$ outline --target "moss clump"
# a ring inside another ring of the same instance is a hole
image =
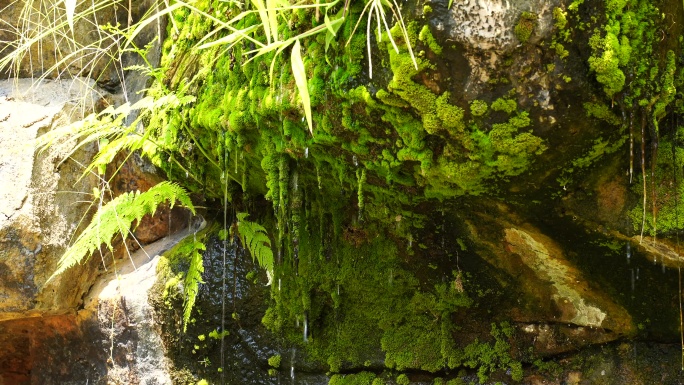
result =
[[[279,355],[275,355],[268,358],[268,364],[273,368],[279,368],[281,364],[281,355],[277,354]]]
[[[620,126],[622,122],[610,109],[605,103],[599,103],[587,102],[583,105],[585,110],[588,117],[593,117],[601,120],[611,125],[616,126]]]
[[[488,107],[487,103],[481,100],[473,100],[475,101],[471,102],[470,109],[472,115],[476,117],[480,117],[486,114]]]
[[[563,31],[566,27],[568,22],[567,19],[567,12],[565,12],[562,8],[556,7],[555,7],[553,11],[554,26],[558,29]]]
[[[520,42],[524,44],[528,42],[537,25],[538,21],[538,15],[534,13],[528,12],[523,12],[520,17],[517,24],[514,28],[515,35]]]
[[[328,385],[375,385],[376,375],[370,372],[362,372],[360,373],[343,375],[337,374],[333,375],[330,379]]]
[[[442,51],[442,47],[438,44],[431,32],[427,24],[421,30],[418,36],[419,40],[424,44],[427,45],[430,50],[437,55],[441,55]]]
[[[497,111],[501,111],[510,114],[517,110],[517,102],[511,99],[499,98],[494,101],[491,105],[492,110]]]
[[[494,339],[493,345],[491,342],[483,343],[477,341],[467,346],[462,353],[456,354],[452,359],[460,363],[461,359],[463,365],[473,368],[478,368],[477,373],[480,383],[486,383],[490,374],[499,369],[511,371],[511,376],[514,381],[521,381],[523,376],[522,366],[520,362],[512,359],[510,353],[511,346],[508,341],[514,335],[514,330],[510,324],[504,322],[499,325],[491,324],[491,334]]]

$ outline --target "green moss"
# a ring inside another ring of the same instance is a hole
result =
[[[332,375],[327,385],[375,385],[376,374],[369,372],[362,372],[361,373],[342,375],[338,374]]]
[[[424,44],[428,46],[431,51],[437,55],[441,55],[442,51],[442,47],[437,43],[430,30],[428,25],[424,25],[417,38]]]
[[[555,7],[553,11],[554,26],[558,29],[563,31],[566,27],[568,22],[567,19],[567,12],[563,11],[563,9],[558,7]]]
[[[622,147],[626,140],[626,136],[622,136],[619,140],[613,141],[600,138],[595,139],[594,144],[590,150],[584,156],[573,161],[573,166],[579,168],[585,168],[593,164],[597,160],[603,157],[604,155],[613,153]]]
[[[491,105],[492,110],[497,111],[502,111],[510,114],[517,110],[517,105],[516,101],[511,99],[499,98],[494,101]]]
[[[487,103],[481,100],[473,100],[475,101],[471,102],[470,109],[472,115],[476,117],[478,117],[482,116],[487,113],[488,107]]]
[[[430,15],[433,11],[432,7],[429,5],[424,5],[423,8],[423,15],[425,16]]]
[[[587,102],[583,105],[585,110],[588,117],[593,117],[601,120],[611,125],[616,126],[620,126],[622,122],[610,109],[606,104],[600,103]]]
[[[624,59],[622,48],[616,36],[609,32],[604,39],[595,34],[590,41],[591,48],[598,54],[588,59],[590,69],[596,73],[596,80],[603,85],[604,92],[610,97],[623,89],[625,82],[625,76],[620,67],[621,56]]]
[[[538,21],[538,15],[534,13],[528,12],[523,12],[520,17],[514,29],[514,33],[519,41],[524,44],[528,42],[537,25]]]
[[[281,355],[277,354],[279,355],[275,355],[268,358],[268,364],[273,368],[279,368],[281,364]]]
[[[399,385],[406,385],[410,384],[410,381],[407,375],[405,374],[399,374],[401,375],[397,376],[396,383]]]
[[[551,49],[553,49],[556,53],[560,59],[564,59],[568,57],[570,52],[566,50],[564,45],[560,43],[554,41],[551,45]]]
[[[671,235],[684,228],[684,221],[680,219],[681,209],[681,201],[677,202],[684,193],[684,176],[681,171],[684,163],[684,149],[676,145],[673,156],[672,141],[660,139],[658,155],[656,160],[654,177],[647,171],[645,183],[648,188],[646,215],[644,226],[644,233],[653,236],[664,236]],[[641,199],[630,212],[629,215],[632,221],[634,228],[637,232],[641,231],[643,211],[643,203]],[[677,133],[677,140],[681,140],[684,135],[684,131],[680,126]],[[635,193],[641,194],[643,186],[639,183],[634,186]],[[655,219],[653,213],[655,203]],[[655,185],[655,192],[651,187]]]

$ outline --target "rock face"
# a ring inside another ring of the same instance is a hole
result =
[[[92,82],[77,79],[73,81],[47,81],[42,86],[33,88],[31,80],[5,81],[0,86],[0,147],[1,204],[0,229],[2,246],[0,250],[0,294],[0,320],[24,317],[34,314],[46,315],[68,311],[78,306],[97,272],[99,261],[92,260],[45,285],[54,270],[57,261],[78,229],[81,219],[88,220],[89,197],[98,180],[90,174],[81,179],[82,168],[94,155],[94,146],[87,146],[69,155],[70,146],[55,147],[39,155],[35,153],[33,143],[38,135],[57,126],[68,124],[90,110],[98,100],[98,96],[90,89]],[[73,100],[84,100],[84,104],[73,104]]]
[[[150,286],[155,279],[155,261],[142,251],[132,257],[139,269],[127,276],[128,257],[121,261],[121,282],[109,276],[99,278],[104,260],[95,256],[46,282],[55,270],[57,262],[79,230],[89,222],[92,209],[90,202],[93,188],[100,185],[94,174],[82,176],[82,171],[95,154],[94,145],[87,145],[72,153],[73,143],[63,142],[37,153],[34,146],[37,136],[82,117],[104,101],[94,82],[81,79],[69,81],[44,81],[41,85],[25,80],[0,82],[0,347],[0,384],[19,384],[123,383],[168,384],[170,380],[164,369],[163,350],[154,331],[156,324],[146,301],[145,282]],[[145,217],[136,230],[140,244],[152,243],[187,226],[188,218],[184,210],[163,208],[154,216]],[[147,190],[161,179],[132,156],[125,163],[122,157],[115,163],[123,171],[112,181],[117,194],[134,190]],[[121,290],[117,287],[102,287],[102,281],[128,284]],[[147,251],[151,256],[177,237]],[[139,242],[130,242],[130,249],[139,249]],[[124,247],[113,254],[125,256]],[[93,294],[94,290],[103,291],[100,296]],[[115,342],[117,350],[110,350]]]

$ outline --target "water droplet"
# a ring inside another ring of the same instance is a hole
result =
[[[305,158],[308,158],[309,153],[309,149],[310,148],[306,147],[305,152]]]
[[[358,167],[358,160],[355,154],[352,159],[353,160],[353,164],[357,167]]]

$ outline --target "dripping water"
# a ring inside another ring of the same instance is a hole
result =
[[[308,342],[307,336],[308,334],[308,319],[306,311],[304,314],[304,321],[303,336],[303,340],[305,343]],[[339,290],[339,285],[338,288]]]
[[[220,353],[221,367],[221,385],[225,384],[225,337],[223,333],[225,330],[225,320],[226,308],[225,304],[226,292],[226,279],[227,235],[223,238],[222,259],[222,295],[221,300],[222,304],[221,325],[221,349]],[[224,177],[228,166],[228,150],[224,140],[224,152],[223,161],[224,171],[222,172],[223,176],[224,197],[223,202],[223,228],[226,233],[228,229],[227,222],[228,192],[228,185],[227,178]]]
[[[290,376],[292,380],[293,384],[295,380],[295,366],[296,350],[293,346],[291,356],[291,361]]]
[[[674,128],[672,133],[673,139],[672,138],[673,178],[673,190],[675,209],[675,219],[676,251],[677,255],[679,255],[679,245],[678,202],[678,188],[677,173],[678,167],[676,157],[676,143],[677,131],[679,127],[678,120],[678,115],[676,115],[674,119]],[[681,363],[681,370],[684,371],[684,316],[682,300],[682,281],[681,266],[678,264],[678,300],[679,306],[680,328]]]
[[[643,242],[643,237],[646,217],[647,203],[647,189],[646,176],[645,153],[645,135],[646,119],[646,115],[645,111],[642,111],[641,130],[641,164],[643,193],[643,206],[642,221],[640,239],[640,243]]]
[[[626,245],[626,254],[627,264],[630,264],[632,254],[631,249],[631,244],[628,242]]]

